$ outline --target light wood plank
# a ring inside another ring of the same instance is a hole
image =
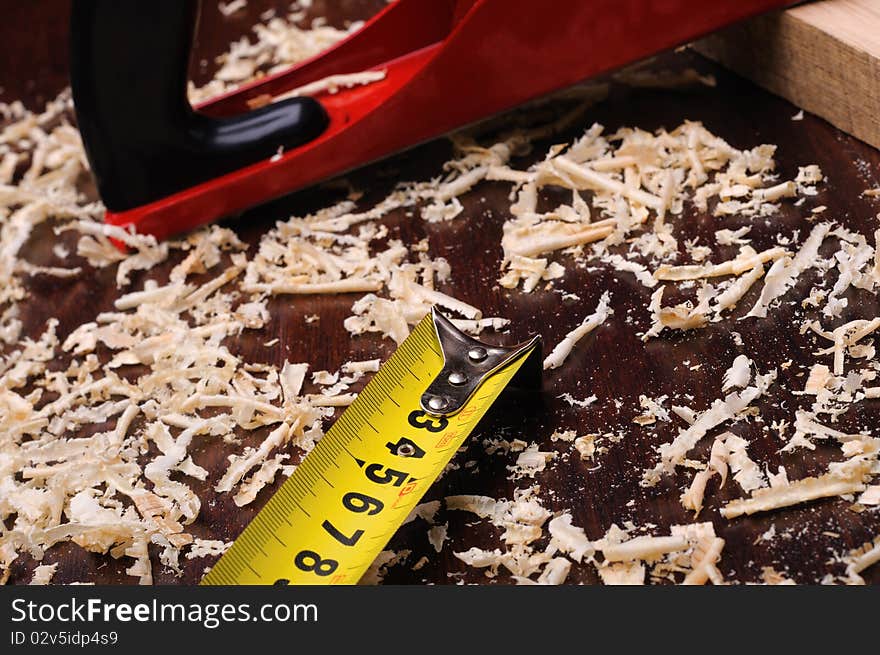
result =
[[[822,0],[757,18],[701,40],[695,46],[697,50],[808,111],[824,118],[836,127],[880,148],[880,0]]]

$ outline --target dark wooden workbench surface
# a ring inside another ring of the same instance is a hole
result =
[[[672,524],[692,521],[677,499],[689,476],[680,475],[648,490],[637,485],[642,470],[656,462],[654,447],[675,437],[679,421],[641,428],[633,423],[640,393],[662,395],[701,410],[721,395],[721,375],[739,351],[749,355],[762,371],[791,359],[803,365],[813,362],[814,339],[797,334],[802,315],[788,305],[772,310],[767,320],[723,321],[692,333],[668,335],[644,345],[634,334],[648,325],[648,291],[628,275],[571,267],[554,291],[512,292],[497,288],[501,226],[509,210],[508,186],[488,182],[464,197],[465,217],[446,224],[430,224],[395,213],[387,222],[409,242],[428,236],[432,254],[447,257],[453,268],[452,283],[444,290],[483,309],[486,315],[513,319],[509,334],[486,336],[509,344],[538,331],[551,346],[591,311],[605,288],[614,291],[615,316],[575,350],[563,368],[545,374],[543,394],[529,412],[502,406],[485,429],[537,442],[562,454],[538,477],[546,505],[553,510],[569,509],[590,538],[599,538],[613,522],[655,523],[660,535]],[[768,224],[757,220],[751,234],[756,250],[774,245],[775,234],[810,229],[802,218],[812,206],[827,205],[826,216],[866,235],[874,234],[880,200],[859,197],[864,188],[880,186],[880,153],[811,116],[792,122],[796,108],[705,62],[695,58],[689,63],[718,76],[717,88],[697,86],[675,90],[615,89],[610,99],[589,112],[579,130],[596,120],[612,130],[621,125],[673,128],[685,119],[697,120],[739,148],[774,142],[782,179],[792,179],[799,165],[818,163],[829,179],[802,209],[787,204]],[[730,481],[721,492],[712,492],[699,520],[712,520],[726,543],[720,569],[727,578],[758,582],[762,566],[772,566],[800,582],[817,582],[827,571],[843,572],[828,559],[859,545],[880,532],[880,512],[851,512],[843,499],[826,500],[793,509],[726,521],[717,512],[721,503],[741,493]],[[341,326],[356,296],[312,297],[284,296],[271,300],[272,321],[263,331],[248,331],[230,346],[252,362],[310,361],[314,369],[336,370],[344,361],[390,354],[393,344],[374,335],[352,339]],[[22,99],[33,109],[66,86],[66,0],[0,0],[0,100]],[[396,535],[390,547],[413,550],[405,565],[390,570],[386,582],[485,582],[481,571],[464,567],[451,553],[476,545],[495,547],[499,534],[467,513],[440,511],[438,523],[449,522],[449,539],[438,556],[427,543],[425,523],[418,519]],[[35,276],[29,281],[30,298],[22,305],[26,334],[40,334],[48,317],[60,318],[59,337],[111,307],[116,294],[112,268],[96,272],[77,259],[87,272],[71,281]],[[837,447],[780,457],[778,437],[768,427],[773,419],[791,419],[804,398],[774,389],[778,405],[762,404],[763,421],[740,422],[732,430],[750,439],[749,455],[764,466],[785,465],[791,479],[822,472]],[[486,455],[476,438],[468,452],[458,455],[460,469],[449,474],[429,492],[428,499],[459,492],[510,498],[514,484],[507,480],[508,457]],[[354,184],[376,200],[398,179],[424,179],[438,171],[450,148],[441,140],[353,175]],[[190,529],[197,537],[233,539],[270,495],[267,490],[247,509],[236,508],[230,496],[215,495],[208,484],[192,482],[203,501],[201,516]],[[286,1],[249,0],[246,10],[225,18],[206,1],[196,59],[211,60],[248,29],[266,6],[286,7]],[[88,553],[69,543],[48,552],[43,563],[61,562],[54,581],[135,582],[123,573],[127,563]],[[335,198],[330,191],[310,190],[249,214],[234,225],[244,239],[254,245],[276,219],[311,210]],[[549,442],[556,428],[575,428],[580,433],[624,432],[624,438],[593,464],[571,456],[571,444]],[[326,15],[332,24],[367,16],[385,3],[381,0],[315,0],[312,14]],[[751,222],[698,215],[691,208],[674,222],[680,240]],[[841,419],[840,430],[880,429],[880,401],[864,401]],[[48,228],[39,230],[22,253],[35,264],[58,264],[50,249],[56,237],[73,244],[73,234],[55,237]],[[219,443],[201,442],[193,458],[216,478],[228,454]],[[182,578],[153,564],[158,583],[194,583],[207,560],[185,560]],[[875,296],[853,294],[841,320],[879,315]],[[803,389],[799,366],[779,371],[782,389]],[[575,566],[567,582],[596,584],[598,577],[592,566]],[[572,408],[556,397],[566,391],[579,399],[595,393],[599,400],[587,409]],[[29,581],[34,562],[22,556],[14,566],[12,582]],[[174,265],[173,261],[133,279],[135,289],[147,277],[159,277]],[[757,284],[733,316],[741,317],[760,291]],[[755,544],[756,538],[775,524],[779,537]],[[803,297],[815,279],[807,274],[796,289]],[[431,562],[416,573],[409,568],[424,553]],[[580,301],[562,301],[561,289],[579,294]],[[739,349],[728,331],[739,330],[745,344]],[[203,82],[210,71],[197,66],[193,77]],[[320,313],[319,323],[307,326],[304,316]],[[876,566],[865,579],[880,582]],[[263,344],[276,336],[280,343],[267,349]],[[263,434],[247,437],[244,443],[257,443]]]

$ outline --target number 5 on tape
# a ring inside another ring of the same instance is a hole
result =
[[[356,584],[366,570],[507,385],[527,386],[541,383],[540,337],[515,347],[500,347],[484,344],[460,332],[449,320],[434,309],[411,333],[360,394],[205,577],[201,584]]]

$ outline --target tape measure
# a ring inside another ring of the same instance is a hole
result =
[[[540,382],[540,338],[509,348],[487,345],[462,333],[443,315],[435,310],[423,319],[232,545],[200,583],[211,585],[262,584],[356,584],[489,408],[508,385],[527,386]]]

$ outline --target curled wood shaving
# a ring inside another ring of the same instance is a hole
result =
[[[702,508],[707,484],[713,475],[717,474],[721,479],[719,487],[723,487],[726,481],[728,470],[728,461],[730,452],[725,441],[730,432],[717,436],[713,443],[707,468],[696,473],[690,486],[680,497],[683,508],[694,511],[695,515],[699,514]]]
[[[742,298],[751,288],[764,274],[764,270],[763,265],[757,265],[749,272],[737,278],[731,283],[716,297],[714,306],[715,316],[713,320],[720,320],[723,312],[726,310],[733,309]]]
[[[604,322],[613,312],[609,305],[611,294],[605,291],[601,297],[597,306],[593,313],[587,316],[578,327],[568,333],[562,341],[554,347],[550,354],[545,359],[543,365],[544,370],[557,368],[561,366],[579,340],[588,334]]]
[[[731,501],[720,510],[722,515],[727,519],[758,513],[811,501],[816,499],[844,495],[862,491],[866,488],[865,481],[872,473],[872,465],[877,453],[876,444],[873,444],[873,452],[858,455],[843,463],[829,465],[829,472],[821,476],[807,478],[754,491],[749,498]]]
[[[618,561],[647,560],[655,559],[667,553],[687,548],[689,542],[684,537],[676,536],[659,537],[649,536],[644,536],[631,539],[618,544],[605,544],[597,542],[596,547],[600,549],[605,559],[612,562]]]
[[[704,327],[709,319],[708,313],[711,301],[715,294],[715,289],[708,285],[702,286],[698,292],[696,305],[689,301],[670,307],[662,307],[662,301],[666,286],[659,287],[651,297],[651,301],[648,308],[651,312],[653,324],[642,336],[643,342],[657,336],[666,328],[677,330],[688,330]]]
[[[676,266],[662,266],[654,272],[655,279],[665,281],[673,281],[690,280],[729,275],[739,275],[769,261],[777,260],[788,254],[782,247],[775,247],[757,254],[750,246],[744,246],[739,256],[732,260],[719,264]]]

